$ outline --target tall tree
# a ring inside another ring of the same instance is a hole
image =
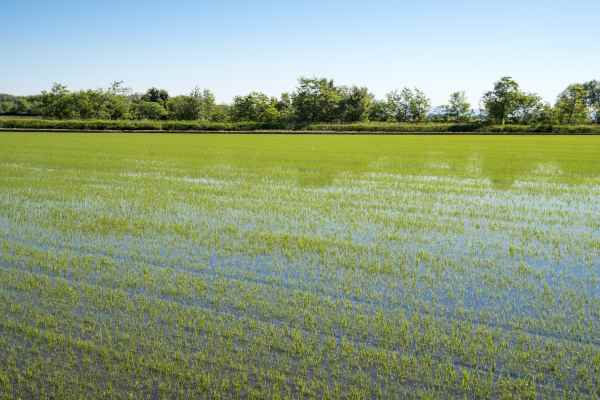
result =
[[[516,107],[512,113],[508,116],[511,123],[516,123],[527,124],[546,119],[547,107],[548,107],[543,101],[541,97],[535,94],[527,93],[521,93],[516,104]]]
[[[517,82],[510,77],[503,77],[494,84],[493,90],[486,93],[485,94],[482,100],[489,119],[496,123],[505,124],[508,118],[519,106],[522,97],[522,93]]]
[[[4,100],[0,100],[0,114],[8,114],[12,113],[13,109],[13,103],[12,101]]]
[[[464,121],[468,119],[471,110],[471,106],[467,99],[466,95],[464,91],[457,91],[450,94],[448,105],[444,106],[444,112],[449,120],[456,121]]]
[[[9,114],[13,113],[16,107],[17,97],[8,94],[0,93],[0,114]]]
[[[216,104],[213,109],[212,114],[211,112],[210,119],[211,121],[220,122],[227,122],[231,120],[231,111],[230,113],[231,106],[227,104]]]
[[[76,109],[74,99],[66,86],[59,83],[54,83],[50,91],[42,91],[40,98],[42,115],[53,118],[61,119],[76,118],[80,116]]]
[[[159,102],[148,101],[142,100],[137,103],[135,107],[135,118],[139,119],[158,120],[166,118],[167,112],[163,106]]]
[[[300,78],[298,87],[292,95],[292,104],[297,122],[301,123],[322,122],[331,122],[339,120],[339,104],[343,96],[340,90],[335,85],[333,81],[323,78]]]
[[[390,122],[395,120],[394,110],[392,108],[389,102],[385,100],[374,100],[369,109],[369,120],[372,121]]]
[[[354,86],[350,87],[341,87],[340,91],[342,95],[339,105],[338,115],[343,122],[354,122],[367,120],[369,116],[369,110],[374,100],[374,96],[370,93],[366,87],[361,87]]]
[[[192,91],[191,96],[197,99],[199,106],[199,119],[206,120],[210,120],[215,108],[215,96],[210,90],[206,89],[201,90],[197,87]]]
[[[404,88],[399,92],[395,90],[387,94],[386,96],[389,109],[395,120],[399,122],[421,122],[426,120],[430,107],[430,101],[424,92],[416,88],[414,89]]]
[[[109,94],[120,96],[126,96],[130,94],[132,90],[124,85],[124,81],[120,80],[121,81],[113,81],[110,86],[108,90],[107,90]]]
[[[215,107],[215,98],[211,91],[206,89],[202,90],[196,86],[188,96],[180,96],[172,97],[167,100],[166,107],[169,112],[171,118],[178,120],[210,120]]]
[[[279,113],[279,117],[280,121],[287,123],[291,122],[294,117],[293,111],[292,100],[290,93],[282,93],[279,99],[276,104],[276,108]]]
[[[557,112],[559,122],[563,124],[575,124],[588,122],[590,114],[588,106],[588,93],[584,85],[580,84],[572,84],[567,87],[558,97],[555,107]]]
[[[587,82],[583,85],[586,91],[586,100],[592,112],[593,119],[596,123],[600,123],[600,81],[594,80]]]
[[[141,98],[143,101],[159,103],[164,106],[169,98],[169,95],[167,91],[163,89],[159,89],[155,87],[151,87],[153,88],[148,89],[146,93]]]
[[[277,108],[278,100],[260,92],[252,92],[245,96],[235,96],[231,111],[231,116],[234,121],[248,121],[269,122],[273,122],[279,119],[279,112]]]

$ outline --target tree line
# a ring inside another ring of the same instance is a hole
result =
[[[497,124],[573,124],[600,123],[600,81],[571,84],[559,94],[554,104],[545,103],[539,95],[523,91],[517,82],[510,77],[503,77],[494,84],[492,89],[483,95],[480,109],[475,110],[468,101],[464,91],[457,91],[450,95],[447,104],[432,109],[430,100],[425,93],[417,88],[405,88],[389,92],[384,99],[378,99],[365,87],[336,85],[333,80],[324,78],[300,78],[296,89],[291,93],[284,93],[278,97],[272,97],[260,92],[252,92],[243,96],[236,96],[230,104],[218,104],[213,93],[206,89],[195,88],[187,95],[170,96],[166,90],[152,87],[144,93],[133,93],[120,82],[114,82],[108,89],[69,91],[66,86],[56,83],[51,89],[34,96],[15,96],[0,94],[0,114],[39,116],[55,119],[146,120],[169,120],[227,122],[249,121],[287,125],[300,125],[318,122],[329,123],[345,123],[370,121],[387,122],[479,122]]]

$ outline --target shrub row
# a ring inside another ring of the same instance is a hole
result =
[[[305,128],[306,130],[317,131],[358,132],[374,132],[397,133],[437,133],[460,132],[476,132],[482,125],[475,123],[405,123],[383,122],[366,122],[364,123],[338,124],[315,123]]]
[[[275,129],[280,128],[274,124],[254,122],[239,122],[235,123],[219,122],[197,121],[161,121],[139,120],[60,120],[30,119],[18,118],[16,119],[0,119],[0,128],[11,129],[49,129],[72,130],[105,130],[128,131],[233,131]]]
[[[147,131],[245,131],[278,130],[325,132],[392,133],[460,133],[503,134],[533,134],[537,133],[564,134],[600,134],[600,125],[487,125],[479,123],[400,123],[370,122],[346,124],[317,123],[293,129],[280,123],[240,122],[174,121],[106,120],[56,120],[17,118],[1,118],[0,123],[0,128],[8,129],[73,130],[84,130]]]
[[[508,134],[517,133],[523,133],[527,134],[540,133],[569,134],[600,134],[600,124],[589,124],[587,125],[507,125],[503,126],[499,125],[491,125],[481,126],[477,131],[484,133],[504,133]]]
[[[493,134],[533,134],[537,133],[556,134],[600,134],[600,125],[498,125],[490,125],[478,123],[394,123],[369,122],[367,123],[339,124],[313,124],[306,128],[307,130],[341,132],[370,132],[393,133],[470,133]]]

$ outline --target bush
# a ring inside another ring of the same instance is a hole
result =
[[[407,123],[369,122],[345,124],[341,123],[317,123],[302,127],[293,128],[281,122],[221,122],[199,121],[165,121],[143,120],[56,120],[25,118],[5,118],[0,118],[0,128],[9,129],[101,131],[152,131],[163,132],[258,131],[276,130],[281,131],[294,131],[319,132],[400,134],[423,133],[451,134],[456,133],[491,134],[600,134],[600,125],[490,125],[486,125],[479,123]]]
[[[600,134],[600,125],[550,125],[546,124],[534,125],[514,125],[510,124],[508,125],[490,125],[482,127],[479,131],[483,133],[506,134],[534,134],[538,133],[545,134]]]
[[[144,120],[56,120],[40,119],[4,118],[0,120],[0,128],[11,129],[82,130],[102,131],[104,130],[127,131],[246,131],[276,129],[282,129],[281,124],[275,123],[243,122],[232,123],[226,122],[192,121],[166,121]]]
[[[5,119],[0,122],[0,127],[14,129],[55,129],[78,130],[161,130],[160,121],[145,121],[123,120],[58,120],[36,119]]]
[[[475,132],[482,126],[479,124],[441,123],[406,123],[384,122],[367,122],[363,123],[343,124],[313,124],[307,127],[306,130],[319,131],[368,132],[399,133],[448,133],[461,132],[466,133],[471,132]]]

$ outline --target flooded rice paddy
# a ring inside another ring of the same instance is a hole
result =
[[[19,134],[0,135],[0,398],[429,398],[599,398],[600,392],[600,137],[360,136],[92,134]]]

